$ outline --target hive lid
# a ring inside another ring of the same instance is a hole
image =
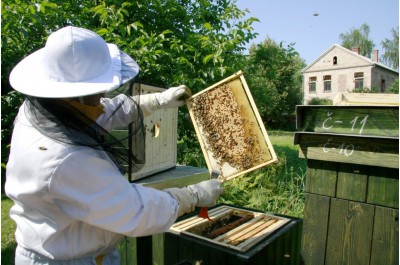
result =
[[[277,161],[277,157],[244,77],[242,71],[239,72],[203,90],[187,99],[186,103],[193,123],[211,176],[215,172],[219,173],[219,178],[223,180],[228,180],[260,168]]]

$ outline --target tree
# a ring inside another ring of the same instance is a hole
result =
[[[393,39],[391,39],[385,38],[385,40],[381,42],[382,48],[384,49],[384,53],[382,56],[382,58],[385,64],[390,67],[398,71],[399,67],[399,27],[396,28],[398,29],[392,29],[391,31]]]
[[[360,49],[360,54],[366,57],[370,58],[373,49],[375,45],[371,39],[369,39],[369,34],[370,30],[369,25],[365,23],[360,26],[360,28],[352,28],[349,32],[340,34],[339,37],[341,39],[342,43],[341,45],[346,48],[351,50],[353,48],[359,47]]]
[[[250,47],[250,52],[247,66],[244,71],[250,88],[255,101],[263,120],[270,126],[281,129],[293,129],[294,123],[294,116],[295,106],[302,103],[302,79],[301,70],[306,66],[304,60],[300,58],[298,53],[296,52],[292,43],[286,46],[282,42],[278,44],[274,40],[267,38],[264,42]]]

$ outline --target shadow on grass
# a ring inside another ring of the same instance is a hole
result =
[[[15,251],[17,244],[15,243],[11,243],[13,244],[9,244],[7,247],[1,248],[1,265],[13,265],[14,263],[15,255]]]
[[[285,157],[286,159],[286,165],[289,170],[291,166],[295,172],[299,175],[301,176],[301,175],[305,174],[307,167],[307,163],[306,159],[299,158],[299,153],[298,149],[293,149],[292,147],[284,146],[274,145],[274,149],[276,153],[279,158]]]

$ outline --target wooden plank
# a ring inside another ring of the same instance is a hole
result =
[[[301,149],[300,156],[309,159],[345,163],[395,168],[399,168],[399,140],[397,139],[365,137],[354,137],[340,135],[322,134],[296,133],[296,137],[299,137],[300,149]]]
[[[259,231],[257,228],[258,233],[256,234],[252,237],[246,237],[246,241],[237,246],[241,251],[245,251],[247,250],[265,238],[265,237],[274,232],[288,222],[290,220],[279,220],[271,224],[264,229],[265,230]]]
[[[399,98],[398,94],[373,93],[357,93],[345,92],[343,93],[338,93],[338,96],[334,99],[333,105],[345,106],[354,105],[369,105],[367,106],[377,105],[381,106],[384,105],[399,106]]]
[[[305,188],[305,192],[323,195],[333,197],[335,197],[336,192],[337,172],[337,163],[309,159],[307,162],[307,171]]]
[[[338,199],[331,199],[331,207],[329,221],[329,226],[327,242],[326,257],[325,265],[350,264],[355,264],[360,265],[369,264],[370,260],[374,213],[374,206],[367,204],[344,200]]]
[[[188,166],[177,165],[176,167],[155,174],[151,176],[134,181],[134,183],[160,190],[174,187],[175,188],[187,187],[186,186],[200,182],[204,180],[210,180],[210,175],[207,169]]]
[[[166,232],[164,236],[164,265],[174,264],[178,263],[179,247],[178,243],[180,239],[179,240],[179,236],[171,233]]]
[[[152,264],[162,265],[166,264],[165,262],[165,258],[164,254],[166,249],[164,243],[165,237],[163,233],[159,234],[156,234],[152,235]]]
[[[136,242],[136,238],[126,237],[125,236],[121,242],[120,242],[118,246],[118,250],[120,255],[120,261],[121,265],[139,264],[137,262],[137,253]]]
[[[152,245],[152,236],[142,236],[144,237],[139,237],[135,238],[136,242],[136,253],[137,265],[152,265],[152,261],[153,255],[152,250],[153,252]]]
[[[399,216],[399,210],[390,208],[382,207],[377,206],[375,210],[375,218],[374,225],[371,257],[371,261],[370,265],[376,265],[380,264],[391,265],[395,265],[399,264],[399,224],[398,220]]]
[[[371,167],[369,171],[368,183],[368,187],[367,202],[372,204],[385,206],[395,208],[399,208],[399,169],[394,169],[378,167]]]
[[[366,201],[367,188],[368,178],[367,179],[368,171],[368,167],[363,166],[359,165],[349,164],[339,164],[338,175],[337,188],[336,197],[339,198],[352,200],[362,202]]]
[[[304,265],[309,265],[324,264],[325,255],[326,247],[326,242],[328,227],[328,222],[330,202],[330,198],[329,197],[305,193],[305,205],[303,226],[302,241],[302,256],[304,260]]]
[[[299,106],[296,108],[298,117],[297,124],[297,130],[302,131],[326,133],[331,133],[357,135],[384,136],[390,136],[399,137],[399,110],[397,106],[380,106],[342,106],[338,107],[332,106]]]

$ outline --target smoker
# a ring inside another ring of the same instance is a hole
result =
[[[243,208],[233,205],[221,204],[209,210],[209,219],[199,217],[197,213],[181,217],[170,229],[168,233],[143,238],[127,239],[122,248],[140,255],[123,255],[122,264],[190,264],[273,264],[299,264],[300,260],[301,219],[269,213],[264,213],[257,210]],[[175,165],[176,161],[172,161],[170,169],[146,176],[128,176],[135,182],[146,186],[161,189],[172,187],[181,187],[207,179],[218,178],[224,182],[273,163],[277,161],[277,157],[257,109],[242,72],[241,71],[186,99],[186,103],[208,168],[202,169]],[[160,147],[154,133],[146,136],[146,143],[153,143],[153,149],[157,151]],[[146,123],[149,129],[155,128],[155,122],[164,120],[152,117]],[[170,141],[176,144],[176,135]],[[172,116],[176,121],[178,116]]]

